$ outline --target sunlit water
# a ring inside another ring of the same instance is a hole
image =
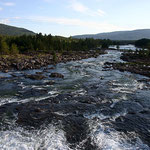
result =
[[[67,64],[61,63],[56,66],[54,70],[49,70],[43,74],[48,77],[51,72],[58,72],[64,74],[65,78],[63,79],[54,79],[56,83],[51,86],[43,84],[51,79],[49,78],[45,79],[41,81],[33,81],[29,79],[25,79],[23,76],[23,73],[33,73],[42,71],[43,70],[33,70],[21,72],[14,72],[19,77],[17,78],[10,77],[13,72],[5,74],[1,73],[0,72],[0,76],[9,77],[0,81],[0,105],[2,105],[14,102],[25,103],[31,101],[41,101],[45,99],[45,98],[54,97],[62,93],[71,93],[74,97],[81,96],[96,96],[100,99],[103,99],[102,103],[109,101],[113,102],[110,107],[112,108],[119,102],[128,100],[134,96],[142,98],[147,97],[147,102],[150,106],[150,101],[148,101],[150,98],[149,89],[149,85],[143,82],[138,81],[142,79],[146,79],[146,77],[126,72],[118,72],[120,71],[109,69],[105,71],[103,67],[105,62],[123,62],[120,59],[121,52],[115,51],[108,51],[108,54],[103,55],[96,58],[92,58],[84,60],[65,63]],[[0,149],[5,150],[70,150],[69,144],[66,139],[65,135],[66,133],[62,130],[62,126],[61,122],[57,125],[50,124],[50,125],[40,130],[34,130],[31,132],[21,127],[15,126],[15,122],[10,122],[5,117],[5,121],[9,123],[9,129],[0,131]],[[87,112],[84,116],[87,120],[89,127],[89,131],[87,136],[91,138],[93,143],[101,150],[148,150],[150,149],[147,145],[142,142],[140,138],[135,135],[135,133],[130,133],[130,137],[124,134],[117,131],[109,126],[103,124],[103,120],[108,119],[108,122],[120,116],[124,116],[128,111],[127,107],[111,114],[105,114],[101,111],[96,111],[98,112],[92,114]],[[86,138],[85,141],[80,141],[82,142],[73,149],[85,149],[81,147],[86,142]],[[27,95],[26,92],[32,89],[37,90],[36,94]],[[92,89],[93,85],[97,87],[97,89]],[[135,142],[130,142],[133,138]],[[43,90],[43,93],[37,92]],[[22,94],[25,96],[18,96]]]
[[[116,45],[114,45],[109,47],[110,49],[114,49],[127,50],[133,50],[133,51],[137,50],[141,50],[141,48],[138,48],[134,46],[136,45],[129,44],[127,45],[120,45],[119,47]]]

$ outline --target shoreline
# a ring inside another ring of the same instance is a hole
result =
[[[75,61],[83,59],[87,59],[93,57],[95,58],[98,57],[98,56],[106,53],[104,50],[101,50],[97,51],[94,50],[90,51],[84,51],[64,52],[63,54],[57,53],[55,55],[53,54],[37,54],[29,55],[21,54],[12,56],[10,55],[0,56],[0,71],[4,73],[6,73],[10,71],[10,70],[14,70],[18,71],[34,69],[40,69],[41,67],[45,67],[49,65],[52,65],[60,63],[65,63],[71,61]]]
[[[138,54],[128,53],[124,53],[121,57],[122,60],[127,62],[123,63],[114,63],[112,64],[113,68],[113,69],[118,70],[122,72],[127,71],[133,73],[142,75],[148,77],[150,77],[150,58],[145,57],[147,56],[143,57],[139,56]]]

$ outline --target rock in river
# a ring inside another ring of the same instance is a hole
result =
[[[47,85],[54,85],[55,83],[56,82],[52,80],[44,83]]]
[[[51,73],[50,77],[55,78],[64,78],[64,75],[63,75],[59,73]]]
[[[35,74],[37,75],[33,74],[35,75],[26,75],[26,78],[29,78],[33,80],[41,80],[45,78],[46,77],[40,74]]]

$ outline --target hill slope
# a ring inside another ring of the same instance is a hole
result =
[[[143,38],[147,38],[150,39],[150,29],[139,29],[141,30],[125,31],[121,31],[111,32],[105,33],[93,34],[81,35],[73,36],[73,38],[90,38],[99,39],[103,39],[118,40],[138,40]]]
[[[26,29],[22,28],[15,27],[3,24],[0,24],[0,35],[4,35],[17,36],[26,34],[27,35],[34,35],[35,33]]]

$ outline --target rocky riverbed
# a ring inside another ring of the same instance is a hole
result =
[[[117,69],[121,71],[127,71],[138,74],[144,75],[148,77],[150,77],[150,61],[149,57],[145,56],[139,56],[139,54],[135,54],[134,52],[126,52],[128,53],[123,53],[123,55],[121,57],[122,60],[126,61],[126,63],[114,63],[109,65],[113,66],[114,69]],[[107,65],[109,66],[108,63]]]
[[[116,63],[124,63],[120,58],[121,52],[108,50],[107,54],[101,55],[96,58],[92,58],[64,63],[60,63],[56,65],[51,65],[39,69],[35,69],[18,71],[10,71],[7,73],[0,73],[4,78],[0,80],[0,149],[14,149],[18,150],[22,149],[29,150],[101,150],[150,150],[150,144],[150,78],[136,74],[114,70],[111,64]]]
[[[42,67],[47,66],[52,64],[56,64],[61,62],[65,63],[69,61],[73,61],[77,60],[86,59],[91,57],[95,57],[95,58],[99,56],[100,54],[104,54],[105,52],[102,50],[97,51],[93,50],[94,51],[87,51],[89,52],[84,51],[72,52],[63,52],[62,54],[58,53],[54,54],[56,55],[50,54],[41,54],[25,55],[7,56],[1,56],[0,59],[0,71],[7,72],[10,70],[24,70],[35,69],[39,69]]]

